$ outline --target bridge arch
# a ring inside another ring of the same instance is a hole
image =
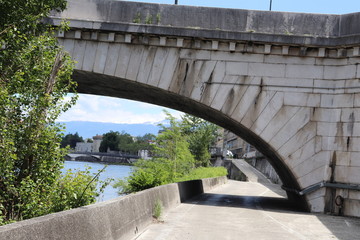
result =
[[[358,173],[360,169],[360,84],[360,29],[357,23],[360,14],[334,15],[324,15],[204,8],[111,1],[69,1],[69,7],[66,12],[52,16],[48,21],[57,26],[62,18],[70,19],[70,31],[58,33],[59,41],[77,62],[74,78],[79,84],[79,92],[132,99],[169,107],[198,116],[215,123],[235,133],[254,146],[269,159],[285,185],[289,196],[315,212],[336,212],[334,200],[337,195],[344,197],[345,215],[360,216],[360,177]],[[141,16],[153,16],[152,21],[134,23],[134,18],[139,12]],[[161,22],[154,23],[158,14],[162,15]]]
[[[301,189],[294,175],[284,161],[271,146],[248,128],[220,111],[185,96],[149,85],[126,79],[90,72],[79,70],[75,70],[73,77],[78,82],[78,92],[80,93],[122,98],[145,102],[178,110],[184,112],[197,116],[216,124],[234,133],[242,138],[255,147],[267,158],[278,174],[286,189],[300,190]],[[305,198],[290,191],[287,192],[289,200],[296,202],[301,209],[309,209],[308,204]]]

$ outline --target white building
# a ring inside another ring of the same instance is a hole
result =
[[[100,145],[102,140],[102,135],[97,135],[93,137],[93,142],[78,142],[76,143],[75,152],[99,152]]]

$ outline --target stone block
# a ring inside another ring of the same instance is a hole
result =
[[[284,105],[293,106],[300,106],[315,107],[319,107],[320,105],[320,94],[302,93],[291,93],[285,92],[284,95]]]
[[[66,51],[72,56],[74,52],[73,53],[74,48],[75,40],[71,39],[64,39],[63,42],[64,50]]]
[[[174,69],[176,69],[177,64],[179,60],[179,49],[175,48],[170,48],[169,51],[166,63],[161,76],[158,87],[163,89],[168,90],[171,84],[171,80],[172,80],[175,73]]]
[[[184,42],[184,39],[182,38],[177,38],[177,41],[176,46],[178,47],[182,47]]]
[[[269,123],[280,110],[283,106],[283,102],[284,94],[280,92],[277,92],[267,106],[262,112],[251,127],[251,130],[258,134],[260,134],[266,127]]]
[[[185,49],[181,49],[180,52],[180,58],[182,59],[186,59],[203,60],[210,60],[211,51],[203,50]]]
[[[319,164],[320,166],[320,167],[310,170],[312,171],[298,178],[298,182],[302,189],[303,189],[311,185],[324,181],[328,180],[330,175],[330,168],[327,166]]]
[[[351,153],[351,157],[349,165],[352,166],[360,167],[360,151],[354,151],[352,152]]]
[[[286,72],[285,77],[290,78],[300,78],[300,79],[304,78],[317,79],[315,78],[321,79],[323,78],[324,68],[323,66],[295,65],[286,65]]]
[[[211,79],[210,79],[214,70],[216,63],[216,61],[204,61],[198,74],[197,77],[195,76],[193,89],[190,97],[195,100],[198,101],[201,99],[203,88],[206,83],[211,81]],[[230,85],[226,85],[228,86],[223,86],[226,87],[233,87]],[[165,67],[163,71],[167,70],[165,69]]]
[[[354,199],[349,200],[345,200],[344,207],[344,215],[347,216],[351,216],[360,217],[360,198],[355,198],[357,199],[352,200]]]
[[[168,50],[169,49],[160,47],[156,49],[156,53],[153,59],[152,64],[151,70],[147,84],[154,86],[158,86],[162,73],[163,70],[166,63],[168,52]]]
[[[252,82],[250,83],[256,85],[254,86],[249,86],[245,92],[242,98],[238,103],[231,116],[234,120],[241,122],[246,113],[250,107],[250,106],[254,104],[256,99],[260,92],[260,87],[256,86],[257,85],[259,84],[260,79],[258,78],[253,78]]]
[[[326,48],[319,48],[318,51],[318,57],[325,57],[326,52]]]
[[[274,91],[261,91],[259,95],[255,100],[254,104],[252,104],[247,112],[241,122],[244,126],[250,129],[259,116],[263,111],[269,103],[274,96],[276,92]]]
[[[349,196],[348,194],[349,199],[359,200],[360,198],[360,191],[355,191],[349,190]]]
[[[204,84],[204,89],[201,98],[201,102],[207,105],[209,105],[212,103],[218,89],[218,84],[206,84],[205,86]],[[225,62],[217,62],[213,71],[212,75],[211,82],[216,82],[221,83],[225,78],[225,71],[226,65],[225,67]]]
[[[132,50],[133,52],[133,47],[130,46],[132,45],[122,44],[120,46],[119,55],[115,72],[115,76],[123,78],[127,77],[126,76],[127,67],[128,67],[131,55]]]
[[[287,92],[289,88],[290,89],[293,88],[292,91],[296,91],[297,92],[302,91],[306,88],[307,88],[311,91],[312,91],[313,85],[313,80],[311,79],[297,79],[293,78],[291,79],[280,77],[263,77],[263,85],[266,86],[271,86],[271,89],[275,88],[273,87],[278,87],[278,91],[282,91]]]
[[[322,137],[322,150],[327,151],[348,151],[350,146],[347,146],[348,137]]]
[[[335,171],[335,181],[339,182],[346,183],[360,184],[360,176],[359,171],[360,173],[360,167],[356,167],[340,166],[336,166]]]
[[[360,108],[342,108],[341,111],[341,122],[360,122]]]
[[[109,33],[108,36],[107,40],[111,42],[115,41],[115,33]]]
[[[147,83],[149,78],[150,72],[151,72],[156,53],[158,48],[153,46],[151,46],[149,47],[144,49],[141,59],[140,64],[140,66],[142,66],[139,70],[136,81],[142,83]]]
[[[82,69],[85,53],[86,43],[88,42],[84,41],[75,41],[74,48],[72,56],[72,58],[76,61],[75,65],[75,69]]]
[[[356,73],[356,65],[348,65],[344,66],[324,66],[324,79],[330,79],[334,80],[339,79],[350,79],[355,77]]]
[[[314,137],[307,142],[302,146],[293,146],[292,149],[288,150],[285,145],[280,149],[279,150],[279,154],[285,158],[288,165],[291,169],[295,167],[311,157],[317,153],[316,149],[316,145],[320,143],[315,142],[317,138]],[[295,152],[291,151],[296,147],[298,148]]]
[[[345,81],[345,93],[357,93],[359,92],[360,80],[360,79],[350,79]]]
[[[264,47],[264,53],[266,54],[270,54],[271,52],[271,45],[265,44]]]
[[[346,108],[353,107],[354,105],[354,95],[352,94],[340,94],[342,95],[336,94],[338,95],[330,94],[322,94],[321,97],[321,102],[320,106],[324,108],[341,108],[345,107]]]
[[[331,156],[331,151],[323,151],[316,154],[310,158],[301,163],[295,167],[294,166],[293,171],[297,173],[300,176],[304,176],[319,168],[323,168],[328,166]],[[312,183],[314,184],[320,181],[316,181]]]
[[[301,109],[300,107],[284,106],[276,114],[271,120],[260,135],[265,141],[270,142],[272,139],[287,122]]]
[[[350,164],[351,156],[351,152],[346,151],[346,152],[341,151],[337,151],[336,154],[336,165],[343,166],[349,166]]]
[[[350,137],[352,138],[348,138],[347,141],[348,142],[350,142],[350,145],[349,150],[352,151],[356,152],[360,152],[360,137]]]
[[[214,41],[213,39],[212,44],[212,48],[211,46],[212,50],[218,50],[219,44],[219,42],[218,41]]]
[[[282,46],[282,54],[284,55],[288,55],[289,53],[289,46]]]
[[[229,51],[235,51],[236,47],[236,43],[234,42],[230,42],[229,45]]]
[[[194,85],[198,78],[198,76],[200,72],[204,62],[202,61],[193,61],[188,70],[188,73],[184,80],[183,80],[181,88],[179,93],[183,96],[186,97],[190,97],[194,87]]]
[[[314,80],[314,93],[332,93],[330,94],[339,93],[344,93],[345,91],[344,86],[345,88],[345,80]]]
[[[81,31],[80,30],[76,30],[75,33],[74,38],[77,39],[81,39]]]
[[[167,38],[165,37],[160,37],[159,40],[159,45],[164,46],[166,45],[166,42]]]
[[[125,34],[125,40],[124,38],[125,42],[126,43],[131,43],[132,39],[132,35],[130,34]]]
[[[114,76],[115,74],[117,63],[118,62],[120,47],[122,47],[118,44],[111,43],[109,46],[109,48],[107,56],[104,70],[104,74]]]
[[[280,64],[260,63],[249,63],[249,74],[250,76],[269,77],[285,77],[285,64]]]
[[[236,75],[240,76],[244,75],[248,75],[248,71],[249,65],[248,63],[240,62],[226,62],[226,75]]]
[[[309,122],[302,128],[293,136],[280,148],[276,151],[285,159],[290,162],[289,164],[290,168],[295,167],[294,163],[299,159],[305,160],[312,156],[312,154],[315,154],[315,144],[316,143],[312,142],[313,146],[308,146],[311,140],[315,141],[316,129],[316,123],[312,122]],[[305,154],[305,148],[307,152]]]
[[[341,113],[341,109],[334,109],[318,108],[314,108],[313,114],[311,119],[312,121],[329,122],[336,122],[340,121]]]
[[[309,122],[311,113],[310,114],[311,109],[309,108],[305,108],[306,107],[299,109],[299,110],[294,116],[289,119],[287,123],[283,126],[271,140],[270,142],[271,146],[277,150],[293,137],[300,130]],[[300,143],[298,142],[298,144],[302,144]]]
[[[216,109],[220,110],[226,103],[227,106],[225,107],[230,108],[234,108],[237,106],[230,106],[228,105],[232,103],[226,102],[229,96],[232,89],[234,89],[234,85],[238,82],[238,77],[236,76],[230,76],[228,75],[224,78],[222,83],[227,83],[223,85],[215,85],[213,86],[217,88],[214,98],[211,102],[211,106]],[[237,104],[237,102],[235,102],[231,104]]]
[[[314,65],[315,63],[315,58],[311,57],[298,57],[292,56],[274,55],[265,55],[264,58],[264,63],[271,63],[276,64],[274,63],[283,64],[287,64],[306,65]]]
[[[310,200],[309,203],[310,207],[310,211],[315,213],[319,213],[324,212],[325,205],[325,201],[324,197],[318,197],[318,198]]]
[[[82,70],[89,71],[93,71],[94,64],[95,60],[96,51],[98,43],[97,42],[89,41],[87,43],[86,41],[86,46],[84,58],[82,69]]]
[[[260,63],[264,61],[264,55],[262,54],[256,54],[237,52],[230,53],[228,52],[218,51],[215,51],[211,52],[211,60],[224,61],[230,61],[247,62],[251,62]]]
[[[358,107],[356,108],[360,107],[360,93],[358,93],[354,95],[354,107]]]
[[[137,46],[132,49],[130,58],[129,63],[127,67],[126,75],[126,79],[131,80],[136,80],[137,78],[137,76],[141,67],[138,63],[141,62],[142,57],[145,47],[143,46]]]
[[[316,132],[318,136],[332,136],[330,137],[338,136],[343,136],[342,134],[338,135],[340,134],[338,133],[342,133],[342,124],[338,122],[339,123],[322,122],[318,122],[317,124],[317,128]]]
[[[322,188],[318,189],[318,190],[307,194],[306,197],[308,200],[309,201],[314,200],[312,199],[316,199],[320,197],[324,197],[326,194],[326,188]]]
[[[109,47],[109,43],[101,42],[100,42],[97,47],[96,51],[95,60],[93,71],[97,73],[103,73],[105,68],[105,65],[107,57]]]
[[[234,111],[237,106],[242,99],[244,95],[248,88],[248,84],[254,79],[246,76],[239,76],[236,81],[236,85],[233,86],[226,97],[226,102],[224,102],[223,107],[222,105],[221,111],[227,115],[231,115]],[[235,76],[230,76],[233,77],[237,77]]]
[[[343,58],[316,58],[315,64],[317,65],[326,66],[344,66],[348,64],[347,59]]]

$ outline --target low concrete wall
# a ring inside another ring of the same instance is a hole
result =
[[[176,207],[182,202],[222,184],[226,183],[226,177],[190,181],[165,185],[143,191],[123,197],[79,208],[31,219],[0,227],[0,239],[15,240],[58,240],[108,240],[124,240],[132,239],[144,230],[152,221],[153,209],[156,201],[160,200],[163,205],[165,214],[169,209]]]

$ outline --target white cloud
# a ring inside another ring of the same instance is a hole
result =
[[[169,111],[174,117],[179,118],[182,113],[178,111],[150,104],[128,100],[106,97],[91,95],[79,94],[79,98],[75,106],[74,106],[68,111],[60,116],[58,120],[59,122],[78,121],[104,122],[119,123],[157,123],[163,121],[166,116],[163,111],[164,108]]]

